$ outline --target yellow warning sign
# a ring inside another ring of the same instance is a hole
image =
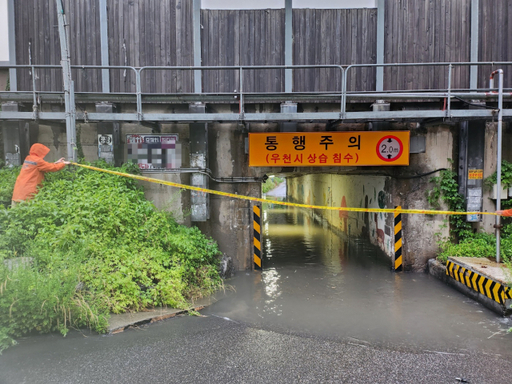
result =
[[[409,145],[410,131],[352,131],[350,132],[293,132],[249,133],[249,166],[256,167],[280,167],[315,166],[376,166],[409,165]]]
[[[469,169],[468,172],[468,179],[479,180],[483,179],[483,170],[481,169]]]

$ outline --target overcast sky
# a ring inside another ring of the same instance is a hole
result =
[[[285,0],[202,0],[202,8],[207,9],[256,9],[279,8],[284,8]],[[313,8],[317,9],[321,8],[328,9],[351,8],[375,8],[376,6],[377,0],[293,0],[292,3],[293,8]]]

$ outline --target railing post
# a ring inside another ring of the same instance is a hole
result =
[[[447,117],[451,118],[451,92],[452,72],[452,65],[450,62],[448,69],[448,91],[447,110]]]
[[[292,53],[293,39],[293,21],[292,4],[292,0],[285,0],[285,66],[293,65],[293,57]],[[292,69],[285,69],[285,93],[293,93],[293,74]]]
[[[142,121],[142,111],[141,90],[141,76],[140,74],[143,68],[134,68],[136,75],[136,89],[137,107],[137,111],[138,121]]]
[[[240,79],[239,84],[240,82],[240,90],[239,95],[240,93],[239,99],[240,97],[239,104],[239,108],[240,118],[243,118],[244,110],[243,88],[243,68],[241,65],[239,68],[239,73]]]

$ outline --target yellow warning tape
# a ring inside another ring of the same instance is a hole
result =
[[[370,208],[335,207],[311,205],[271,200],[260,198],[241,195],[202,188],[157,179],[148,177],[124,173],[71,162],[71,164],[84,168],[129,178],[185,189],[206,193],[234,198],[239,199],[279,205],[306,208],[338,211],[361,212],[403,213],[408,214],[425,214],[462,215],[479,214],[486,215],[496,215],[496,212],[459,212],[453,211],[431,210],[405,209],[392,209]]]

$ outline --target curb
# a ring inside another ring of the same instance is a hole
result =
[[[508,305],[500,304],[486,296],[463,284],[448,275],[446,266],[435,259],[430,259],[428,262],[428,268],[429,274],[440,280],[450,286],[472,299],[478,302],[487,308],[502,316],[508,316],[512,314],[512,310]],[[488,280],[492,278],[487,276]]]
[[[107,334],[111,335],[123,332],[126,329],[165,320],[176,316],[181,315],[193,310],[195,311],[199,311],[216,302],[224,296],[221,291],[209,297],[200,299],[199,299],[187,309],[166,308],[162,307],[152,309],[147,311],[134,313],[112,314],[109,320],[109,325]]]

